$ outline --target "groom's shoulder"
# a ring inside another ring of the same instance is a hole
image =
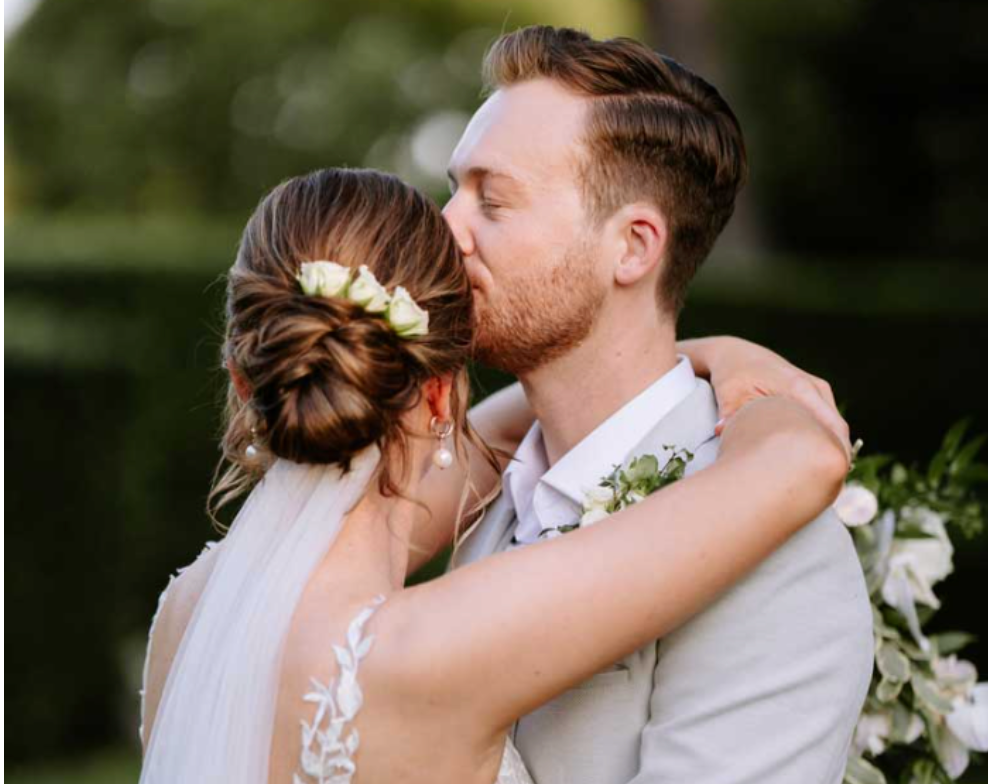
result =
[[[779,582],[800,583],[807,592],[819,587],[818,583],[830,581],[864,590],[863,575],[855,547],[846,526],[840,521],[832,507],[828,507],[814,519],[804,526],[754,570],[750,578],[745,582],[766,590],[775,590]],[[700,445],[687,469],[687,474],[702,470],[715,462],[718,456],[721,439],[718,435]],[[811,575],[813,580],[805,582],[806,575]]]
[[[871,629],[870,607],[860,562],[849,533],[832,508],[828,508],[803,527],[723,597],[721,611],[736,613],[741,606],[771,619],[773,609],[785,604],[789,612],[830,597],[832,614],[839,616],[842,625]],[[722,438],[712,434],[711,421],[716,422],[718,417],[716,400],[709,384],[699,378],[697,388],[680,414],[699,423],[698,433],[711,432],[709,437],[697,444],[692,461],[687,468],[687,475],[702,470],[716,462]],[[784,594],[785,599],[772,598]]]

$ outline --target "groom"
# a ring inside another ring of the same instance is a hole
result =
[[[688,472],[699,470],[716,460],[718,408],[710,387],[675,350],[676,323],[690,281],[729,218],[746,172],[745,147],[736,117],[715,89],[684,67],[627,38],[600,42],[573,30],[533,26],[499,38],[483,63],[490,96],[473,117],[450,161],[452,197],[444,211],[463,251],[475,293],[478,356],[484,363],[518,375],[537,418],[504,476],[504,491],[455,556],[457,565],[545,539],[578,516],[583,494],[618,464],[645,453],[668,459],[667,444],[696,453]],[[537,784],[840,784],[853,729],[870,681],[872,654],[871,612],[863,578],[848,534],[829,511],[806,527],[739,584],[687,623],[519,721],[514,738]]]

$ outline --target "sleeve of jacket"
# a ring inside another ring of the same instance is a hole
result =
[[[861,570],[849,534],[830,510],[799,532],[752,573],[709,608],[660,641],[650,703],[650,718],[642,734],[639,772],[632,784],[837,784],[841,783],[849,744],[870,682],[873,654],[871,610]]]

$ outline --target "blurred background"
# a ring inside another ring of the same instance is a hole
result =
[[[5,771],[11,782],[109,782],[137,780],[137,693],[149,619],[170,572],[191,560],[213,534],[203,506],[217,456],[221,275],[232,260],[239,232],[257,199],[284,177],[331,164],[391,169],[444,201],[446,158],[479,100],[479,66],[484,49],[501,31],[536,22],[642,38],[715,82],[735,108],[749,139],[752,177],[732,226],[701,273],[682,323],[682,336],[731,333],[763,343],[831,382],[867,452],[893,452],[908,461],[927,461],[953,421],[972,416],[974,432],[988,431],[985,360],[988,347],[988,45],[988,5],[976,0],[339,0],[244,3],[232,0],[9,0],[5,4],[5,367],[12,381],[6,404],[5,452],[10,455],[6,575],[12,635],[5,699]],[[985,538],[960,544],[955,573],[938,590],[945,604],[932,628],[988,632]],[[988,678],[988,645],[981,641],[967,652]],[[479,371],[479,395],[506,381]],[[973,769],[965,781],[988,782],[984,769]]]

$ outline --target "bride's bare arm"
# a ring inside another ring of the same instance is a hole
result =
[[[737,337],[719,336],[678,341],[676,350],[688,356],[697,374],[710,380],[716,394],[721,415],[726,421],[749,400],[762,396],[777,395],[789,397],[805,406],[843,442],[845,451],[850,451],[848,426],[839,413],[829,385],[826,381],[803,371],[768,349]],[[416,551],[411,553],[410,572],[417,570],[451,542],[467,479],[463,461],[445,472],[431,472],[422,495],[433,515],[415,534]],[[513,455],[533,421],[533,415],[520,384],[516,383],[488,397],[470,410],[469,417],[472,425],[487,443]],[[468,508],[493,491],[499,478],[476,448],[469,447],[469,460],[473,473],[473,487],[467,504]]]
[[[472,722],[480,735],[498,730],[602,668],[675,628],[749,571],[803,525],[815,518],[837,495],[847,468],[844,453],[836,439],[800,406],[780,397],[754,402],[735,417],[726,432],[715,464],[610,517],[606,522],[541,543],[487,558],[403,594],[403,624],[396,630],[407,681],[397,676],[395,688],[428,689],[428,704],[442,706],[455,722]]]

